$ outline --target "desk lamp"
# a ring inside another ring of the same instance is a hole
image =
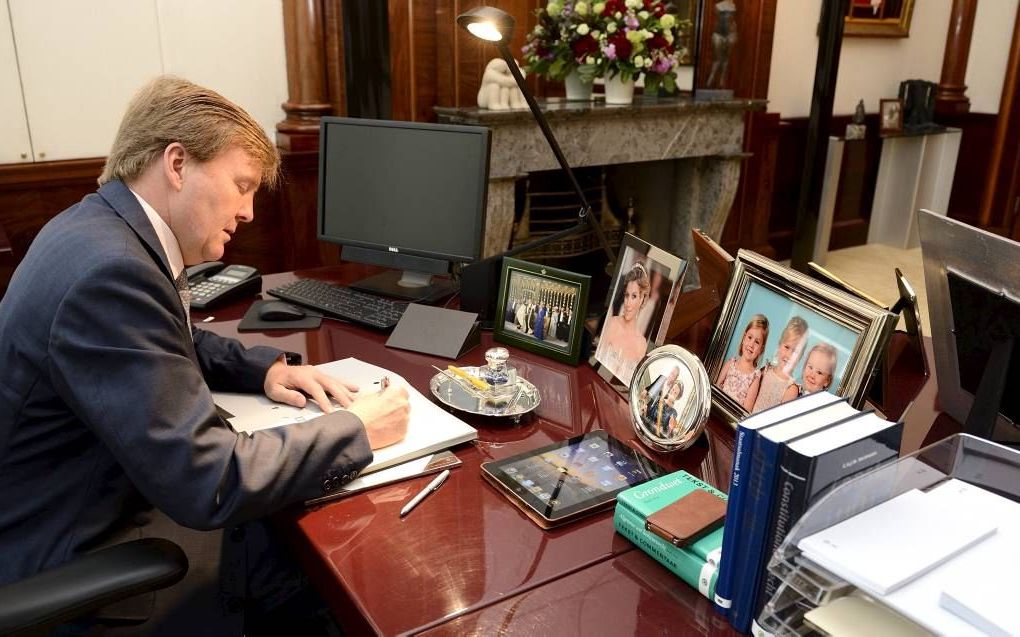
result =
[[[536,101],[526,85],[524,79],[508,47],[516,21],[512,16],[497,8],[482,6],[472,9],[458,16],[456,22],[474,36],[494,43],[521,91],[544,136],[562,169],[566,173],[581,204],[578,214],[579,222],[574,226],[469,265],[463,268],[461,275],[461,308],[468,311],[477,312],[483,323],[487,323],[494,309],[502,257],[521,253],[585,230],[590,226],[608,257],[607,271],[611,271],[616,257],[601,227],[591,215],[591,207]]]

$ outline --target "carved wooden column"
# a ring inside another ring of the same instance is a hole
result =
[[[968,59],[977,5],[977,0],[953,0],[940,81],[936,93],[936,112],[940,114],[960,114],[969,112],[970,106],[969,98],[965,95],[966,87],[965,82]]]
[[[288,101],[281,104],[287,118],[277,124],[277,144],[281,149],[292,151],[317,150],[320,116],[331,114],[333,106],[330,102],[325,41],[327,37],[324,0],[284,0],[283,5],[288,81]]]

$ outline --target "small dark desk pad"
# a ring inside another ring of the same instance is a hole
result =
[[[320,327],[322,320],[321,316],[308,316],[295,321],[264,321],[259,318],[259,307],[268,302],[278,302],[277,298],[267,300],[257,300],[252,303],[237,328],[238,332],[262,332],[276,330],[284,330],[291,331],[316,329]]]

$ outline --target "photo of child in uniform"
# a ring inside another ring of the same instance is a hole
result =
[[[578,285],[517,271],[511,271],[507,288],[506,309],[504,316],[504,329],[529,336],[547,345],[564,351],[568,351],[573,319],[577,311]]]
[[[739,403],[746,411],[751,411],[758,394],[762,371],[758,365],[767,344],[769,331],[769,320],[762,314],[755,314],[745,327],[737,356],[732,357],[724,364],[716,382],[717,386]]]
[[[833,375],[837,365],[838,357],[836,350],[833,346],[827,343],[817,343],[809,351],[804,363],[801,376],[802,380],[799,394],[804,395],[828,389],[832,383]]]

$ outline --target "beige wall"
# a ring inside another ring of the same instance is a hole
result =
[[[880,98],[896,97],[900,81],[907,79],[922,79],[939,82],[951,5],[951,0],[916,0],[909,38],[845,38],[841,54],[833,112],[838,115],[852,113],[859,99],[863,99],[867,113],[877,112]],[[769,89],[769,111],[778,112],[784,117],[806,117],[809,113],[818,42],[816,32],[822,0],[778,0]],[[968,93],[974,112],[997,112],[1018,0],[979,0],[967,75]]]

